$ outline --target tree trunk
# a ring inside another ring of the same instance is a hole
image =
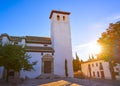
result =
[[[18,86],[20,76],[20,72],[15,72],[14,79],[12,83],[12,86]]]
[[[9,69],[6,69],[7,72],[6,77],[6,82],[8,82],[9,74]]]
[[[111,75],[112,80],[116,80],[115,72],[114,71],[114,67],[112,61],[109,61],[109,67]]]

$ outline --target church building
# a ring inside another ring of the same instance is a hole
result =
[[[37,61],[37,63],[34,67],[35,71],[31,70],[32,71],[25,71],[21,70],[20,75],[21,78],[25,78],[26,77],[31,78],[35,78],[40,76],[41,75],[57,75],[61,77],[66,77],[66,76],[70,77],[74,77],[73,76],[72,55],[71,37],[70,26],[70,17],[69,19],[70,12],[66,12],[54,10],[52,10],[50,14],[49,18],[51,22],[51,26],[50,28],[51,34],[51,38],[47,37],[28,36],[11,36],[5,33],[0,35],[0,42],[3,44],[7,43],[11,43],[24,46],[26,45],[26,50],[28,54],[32,57],[30,60],[31,62],[36,61]],[[0,80],[3,76],[4,67],[0,67]],[[67,76],[66,74],[67,72]]]

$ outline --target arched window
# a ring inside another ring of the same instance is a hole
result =
[[[94,64],[92,64],[92,67],[94,67]]]
[[[95,72],[93,70],[93,75],[95,78]]]
[[[63,21],[66,21],[66,18],[67,17],[63,16]]]
[[[68,66],[67,59],[65,59],[65,74],[67,78],[68,76]]]
[[[89,63],[88,66],[89,70],[91,68]]]
[[[97,73],[98,78],[100,76],[98,70]]]
[[[98,66],[98,63],[96,63],[96,66]]]
[[[61,20],[60,19],[60,16],[58,14],[57,16],[57,21]]]
[[[101,62],[99,63],[100,65],[100,70],[103,70],[103,67]]]

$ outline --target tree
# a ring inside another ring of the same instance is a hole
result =
[[[112,77],[112,79],[116,79],[115,76],[114,69],[113,68],[116,63],[120,63],[120,52],[119,54],[120,50],[120,22],[116,22],[115,24],[110,23],[112,24],[110,24],[108,30],[107,28],[106,32],[103,32],[101,36],[98,40],[98,42],[101,46],[102,47],[102,51],[101,52],[98,56],[99,59],[102,59],[109,62],[109,66]]]
[[[95,60],[95,58],[93,54],[92,54],[90,55],[89,56],[88,62],[89,61]]]
[[[77,70],[81,70],[81,66],[80,62],[82,61],[80,61],[78,56],[76,52],[76,59],[73,59],[73,68],[74,72],[79,71]]]
[[[4,46],[0,45],[0,66],[2,66],[6,69],[7,73],[6,81],[8,82],[9,73],[9,69],[10,71],[11,69],[15,71],[13,72],[20,72],[20,70],[24,70],[29,71],[32,69],[34,70],[33,65],[37,64],[35,63],[37,62],[31,62],[33,63],[29,62],[30,57],[31,58],[26,52],[26,48],[24,47],[23,49],[23,47],[19,45],[5,44]]]

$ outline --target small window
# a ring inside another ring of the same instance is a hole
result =
[[[57,21],[61,20],[60,19],[60,16],[58,14],[57,16]]]
[[[98,63],[96,63],[96,66],[98,66]]]
[[[93,70],[93,75],[95,78],[95,72]]]
[[[94,67],[94,64],[92,64],[92,67]]]
[[[104,71],[101,71],[101,78],[105,78]]]
[[[117,71],[119,71],[119,68],[116,68]]]
[[[97,76],[100,77],[98,70],[97,72]]]
[[[66,18],[67,17],[63,16],[63,21],[66,21]]]
[[[88,68],[91,68],[90,65],[91,64],[88,64]]]
[[[43,46],[47,47],[49,45],[46,44]]]
[[[14,42],[15,45],[19,44],[17,43],[19,42]]]
[[[43,55],[43,52],[41,52],[41,55]]]
[[[54,55],[54,53],[51,54]]]
[[[100,65],[100,70],[103,70],[103,67],[101,62],[99,63]]]

